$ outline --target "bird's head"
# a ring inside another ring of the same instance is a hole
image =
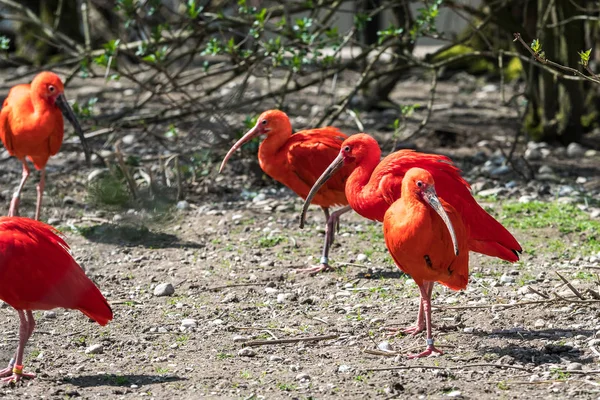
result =
[[[44,71],[37,75],[32,82],[31,86],[33,91],[42,98],[46,100],[51,104],[55,104],[58,98],[62,95],[64,95],[64,85],[60,78],[52,72]]]
[[[232,154],[243,145],[253,139],[253,138],[265,135],[268,136],[276,134],[286,134],[291,135],[292,129],[290,121],[287,115],[283,112],[279,110],[269,110],[262,113],[258,118],[254,127],[245,134],[233,145],[224,158],[220,167],[219,172],[221,172]]]
[[[381,150],[376,140],[368,134],[360,133],[351,136],[342,143],[339,156],[343,159],[344,164],[356,163],[358,165],[362,163],[366,160],[375,160],[375,163],[378,163],[381,155]]]
[[[429,206],[438,214],[445,224],[450,234],[453,243],[455,255],[458,255],[459,250],[457,240],[454,229],[449,217],[436,193],[434,179],[430,172],[424,169],[418,168],[412,168],[406,172],[403,179],[401,192],[403,196],[412,196],[424,204]]]
[[[80,139],[88,165],[91,163],[91,153],[84,136],[83,131],[71,107],[67,101],[64,92],[64,85],[60,78],[52,72],[45,71],[38,74],[31,83],[31,89],[33,93],[50,104],[58,107],[67,120],[71,123]]]

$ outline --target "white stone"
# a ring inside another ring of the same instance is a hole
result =
[[[103,345],[101,344],[95,344],[90,346],[85,349],[85,354],[102,354],[104,350]]]
[[[154,290],[154,296],[158,297],[165,296],[170,296],[174,294],[175,290],[172,284],[170,283],[162,283],[158,285],[157,285]]]

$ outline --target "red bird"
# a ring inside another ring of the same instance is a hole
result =
[[[381,151],[375,139],[365,134],[358,134],[350,137],[343,143],[339,154],[315,184],[305,201],[301,219],[301,227],[307,207],[314,193],[339,169],[345,165],[354,165],[355,167],[346,184],[346,193],[350,206],[363,217],[373,220],[382,221],[389,206],[401,196],[402,179],[409,168],[418,167],[429,171],[435,180],[439,196],[456,209],[470,233],[469,240],[469,250],[513,262],[517,261],[522,248],[513,236],[478,204],[471,194],[469,184],[460,176],[460,171],[447,156],[420,153],[410,150],[402,150],[394,152],[380,161]]]
[[[18,381],[22,378],[35,378],[34,374],[23,372],[23,355],[25,346],[35,327],[32,310],[49,310],[55,308],[77,309],[104,327],[114,316],[108,303],[99,290],[87,276],[71,255],[67,243],[58,235],[55,229],[43,223],[26,218],[14,217],[0,217],[0,299],[17,310],[20,322],[18,346],[14,357],[10,362],[7,368],[0,370],[0,376],[4,382]]]
[[[89,165],[90,154],[81,128],[75,116],[64,95],[63,83],[57,75],[51,72],[42,72],[34,78],[31,84],[20,84],[11,88],[0,112],[0,138],[9,154],[19,159],[23,165],[22,179],[12,199],[8,215],[17,217],[21,192],[30,173],[26,158],[30,159],[37,170],[41,170],[40,181],[37,187],[37,201],[35,219],[39,219],[45,182],[45,167],[50,156],[55,155],[59,150],[63,141],[64,129],[62,111],[67,119],[71,122],[80,138]]]
[[[431,331],[431,296],[434,282],[438,282],[454,290],[466,289],[468,281],[468,234],[461,217],[451,205],[437,197],[432,174],[422,168],[411,168],[406,173],[402,181],[402,196],[391,205],[385,213],[383,227],[386,245],[398,268],[412,277],[420,290],[420,305],[416,326],[403,331],[414,334],[426,328],[427,342],[427,350],[408,358],[416,358],[442,352],[435,347]]]
[[[231,155],[245,143],[260,135],[267,135],[259,146],[258,157],[260,166],[267,175],[291,189],[304,200],[318,178],[339,153],[341,145],[347,136],[334,127],[327,127],[300,131],[292,134],[292,127],[289,118],[284,112],[277,110],[269,110],[260,115],[255,126],[233,145],[223,160],[219,172],[221,172]],[[320,265],[301,271],[313,274],[331,268],[328,264],[329,247],[333,243],[335,228],[338,223],[339,216],[350,211],[344,190],[346,181],[351,171],[350,167],[343,167],[339,173],[329,175],[332,179],[319,190],[314,192],[310,202],[321,207],[325,215],[326,220],[325,239]],[[339,205],[346,206],[335,211],[330,216],[328,208]]]

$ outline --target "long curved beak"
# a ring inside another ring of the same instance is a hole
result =
[[[307,210],[312,201],[312,200],[321,187],[344,165],[344,160],[343,155],[340,151],[340,153],[327,168],[318,179],[313,186],[310,191],[304,202],[300,218],[300,228],[303,229],[305,220]]]
[[[260,132],[259,128],[258,122],[254,127],[245,134],[232,146],[224,158],[219,169],[220,174],[224,168],[224,167],[229,159],[235,151],[239,149],[242,145],[251,140],[255,137],[260,135],[261,131]]]
[[[449,217],[439,199],[433,186],[429,186],[428,188],[423,191],[423,198],[436,212],[442,219],[446,226],[450,234],[453,243],[455,256],[458,256],[459,250],[457,240],[454,229]]]
[[[80,139],[81,144],[83,148],[86,160],[87,165],[91,167],[91,152],[88,145],[84,135],[81,127],[72,109],[68,103],[64,95],[62,93],[56,97],[56,104],[59,108],[65,117],[71,124],[75,130]]]

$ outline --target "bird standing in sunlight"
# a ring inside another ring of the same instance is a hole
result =
[[[348,138],[342,145],[339,154],[315,184],[306,198],[301,218],[301,228],[307,207],[313,196],[319,189],[338,169],[353,166],[353,170],[346,183],[346,195],[351,208],[365,218],[382,221],[387,210],[401,195],[403,178],[408,170],[414,167],[422,168],[428,171],[435,179],[437,191],[440,197],[455,208],[469,232],[468,246],[470,250],[512,262],[517,262],[522,248],[512,234],[482,208],[472,196],[469,185],[462,177],[459,170],[447,156],[421,153],[410,150],[399,150],[380,160],[381,150],[376,140],[367,134],[357,134]]]
[[[277,110],[269,110],[260,115],[255,126],[233,145],[223,160],[219,171],[221,172],[231,155],[245,143],[260,135],[266,135],[259,148],[258,157],[261,168],[267,175],[291,189],[304,200],[318,178],[339,153],[341,144],[348,137],[336,128],[332,127],[327,127],[300,131],[292,134],[292,127],[288,117],[284,112]],[[340,215],[350,211],[345,193],[345,183],[351,170],[349,166],[332,175],[330,181],[314,193],[310,203],[321,207],[325,215],[326,220],[325,239],[320,265],[309,268],[301,271],[313,274],[330,268],[328,256],[330,247],[333,242],[335,230]],[[329,208],[334,206],[344,206],[329,215]]]
[[[23,378],[35,378],[34,374],[23,372],[23,356],[25,347],[35,327],[32,310],[49,310],[55,308],[77,309],[104,327],[114,316],[108,303],[97,287],[87,276],[71,255],[67,244],[57,233],[55,229],[41,222],[22,217],[0,217],[0,299],[17,310],[20,322],[19,333],[19,340],[15,355],[6,369],[0,369],[0,376],[4,382],[16,382]]]
[[[386,245],[398,268],[411,276],[420,289],[420,304],[416,325],[406,329],[402,332],[414,334],[426,329],[427,347],[425,351],[408,357],[415,358],[427,356],[433,353],[443,353],[434,346],[431,328],[431,298],[434,282],[438,282],[454,290],[466,289],[468,281],[468,233],[460,216],[453,207],[437,196],[433,176],[427,171],[420,168],[412,168],[406,172],[402,181],[402,195],[385,212],[383,227]]]
[[[30,172],[26,158],[32,161],[36,169],[41,171],[40,180],[37,186],[37,198],[35,220],[39,219],[45,182],[45,168],[50,156],[57,154],[62,144],[64,132],[63,118],[61,111],[72,124],[80,138],[89,165],[90,159],[90,153],[81,128],[75,116],[64,95],[63,83],[57,75],[51,72],[42,72],[33,79],[32,84],[20,84],[11,88],[0,112],[0,138],[10,155],[14,156],[20,160],[23,166],[22,179],[12,198],[8,215],[17,217],[21,193]]]

